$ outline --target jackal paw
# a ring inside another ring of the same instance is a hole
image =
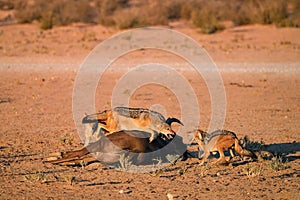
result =
[[[155,136],[153,134],[149,139],[149,143],[151,143],[154,139],[155,141]]]
[[[218,160],[214,162],[214,164],[219,165],[228,165],[230,162],[225,159],[218,159]]]

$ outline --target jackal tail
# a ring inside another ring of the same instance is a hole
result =
[[[99,123],[106,121],[108,118],[108,114],[107,112],[109,111],[104,111],[100,113],[98,113],[87,115],[82,119],[82,123],[84,124],[86,123],[90,123],[101,122]]]
[[[257,157],[252,151],[245,149],[242,148],[239,143],[238,139],[236,137],[235,141],[235,145],[234,150],[240,155],[244,157],[250,157],[254,159],[258,158]]]

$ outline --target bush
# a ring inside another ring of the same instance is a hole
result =
[[[45,30],[50,29],[52,29],[53,25],[53,15],[51,11],[50,13],[46,14],[43,15],[41,21],[41,26],[40,24],[41,29]]]
[[[206,2],[202,2],[199,7],[199,8],[192,11],[192,21],[195,26],[201,28],[201,32],[204,33],[209,34],[214,33],[220,30],[223,30],[224,28],[225,27],[220,24],[220,19],[221,17],[219,13],[218,13],[220,6],[219,4],[215,4],[215,2],[212,2],[208,1]]]
[[[244,25],[256,23],[259,21],[260,15],[260,6],[258,2],[254,1],[249,1],[245,2],[241,1],[233,1],[231,5],[230,4],[230,8],[228,11],[229,20],[233,21],[234,24],[239,26],[240,25]]]
[[[94,17],[95,19],[96,14],[95,10],[90,6],[89,0],[66,1],[56,0],[37,0],[32,2],[20,0],[15,2],[16,13],[15,16],[20,23],[29,23],[36,20],[41,22],[41,28],[46,29],[52,28],[54,24],[55,25],[67,25],[74,22],[86,22],[90,23],[94,22]]]
[[[291,14],[291,18],[292,26],[297,27],[299,28],[300,26],[300,1],[298,0],[294,0],[293,9],[293,13]]]
[[[1,1],[0,2],[0,9],[3,10],[10,10],[14,9],[14,2],[13,4],[12,0],[3,0]]]
[[[16,9],[15,16],[20,23],[30,23],[35,20],[39,20],[41,18],[42,12],[46,7],[46,4],[41,1],[31,3],[27,2],[29,1],[17,0],[14,5],[15,9]]]
[[[300,1],[298,0],[235,0],[222,1],[218,0],[155,0],[150,1],[146,0],[133,1],[127,0],[40,0],[4,0],[0,2],[0,8],[4,9],[16,8],[15,17],[22,23],[29,23],[37,19],[41,24],[41,28],[46,29],[52,28],[55,25],[67,25],[74,22],[100,23],[105,26],[114,26],[123,29],[155,25],[165,25],[174,20],[184,19],[192,23],[197,27],[201,28],[203,33],[214,33],[225,28],[221,24],[225,21],[232,21],[235,25],[256,24],[254,23],[267,24],[275,24],[278,26],[289,26],[300,27]]]
[[[122,10],[122,11],[116,14],[115,15],[113,19],[114,20],[114,24],[120,29],[124,29],[135,28],[143,26],[143,23],[139,16],[137,12],[135,12],[128,10]]]
[[[277,24],[288,17],[287,6],[287,2],[284,0],[277,0],[275,1],[271,0],[267,0],[263,3],[261,16],[262,18],[262,23],[266,24],[270,24],[274,23]]]
[[[120,10],[125,8],[128,7],[128,0],[98,0],[96,4],[96,5],[98,12],[99,23],[100,23],[106,26],[111,26],[115,25],[115,21],[113,18],[113,16],[117,10]]]

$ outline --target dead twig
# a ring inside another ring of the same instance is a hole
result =
[[[230,85],[235,85],[235,86],[247,88],[248,86],[249,88],[252,87],[254,86],[249,84],[248,85],[244,83],[240,84],[240,83],[231,82]]]
[[[11,99],[9,98],[0,98],[0,103],[7,103],[11,102]]]

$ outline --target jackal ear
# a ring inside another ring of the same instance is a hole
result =
[[[197,130],[197,134],[199,137],[199,139],[203,141],[205,137],[206,133],[206,132],[200,129]]]
[[[197,130],[194,134],[193,140],[195,141],[196,140],[200,138]]]
[[[184,125],[179,119],[175,118],[168,118],[166,121],[166,123],[170,125],[170,127],[172,123],[175,122],[179,123],[180,125],[184,126]]]
[[[205,136],[203,132],[199,133],[199,136],[202,141],[204,140],[204,136]]]

